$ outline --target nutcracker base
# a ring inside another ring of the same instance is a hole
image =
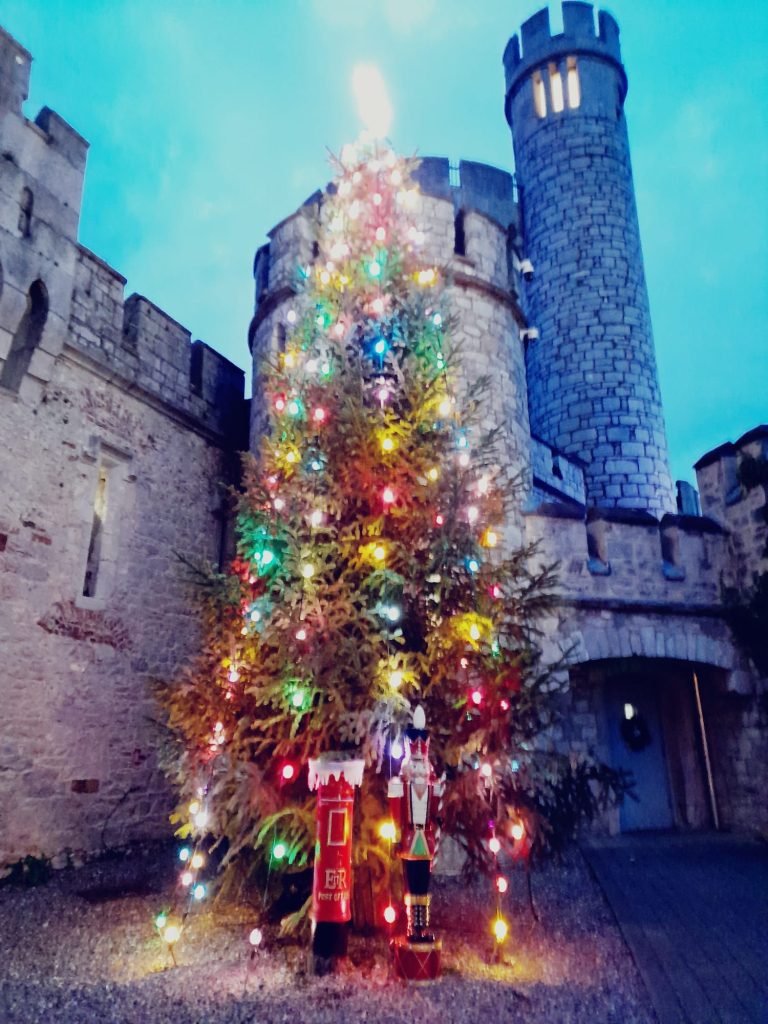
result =
[[[433,939],[429,941],[410,942],[405,936],[397,936],[393,941],[394,962],[396,973],[402,978],[413,983],[427,983],[435,980],[440,976],[441,966],[441,954],[442,944],[440,939]]]

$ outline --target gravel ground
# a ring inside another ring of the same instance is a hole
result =
[[[493,907],[488,882],[465,887],[455,880],[437,880],[434,889],[434,923],[444,941],[444,978],[428,987],[408,987],[391,976],[385,938],[352,937],[349,966],[341,975],[320,979],[305,974],[306,953],[299,944],[282,942],[267,928],[263,946],[251,963],[246,938],[255,921],[246,909],[196,908],[176,949],[178,967],[174,968],[152,924],[153,915],[167,902],[174,870],[167,851],[155,851],[123,860],[109,860],[59,872],[47,884],[30,890],[0,889],[0,1023],[88,1024],[92,1022],[204,1024],[333,1022],[472,1024],[521,1021],[551,1024],[652,1024],[655,1019],[635,967],[602,896],[576,851],[564,865],[535,872],[532,885],[541,923],[535,923],[528,909],[522,873],[513,872],[505,908],[510,927],[503,964],[490,964],[489,922]],[[105,892],[94,902],[94,889],[122,888],[122,894]]]

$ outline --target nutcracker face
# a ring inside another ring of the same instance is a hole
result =
[[[410,785],[421,791],[418,795],[423,795],[423,791],[428,787],[430,779],[430,767],[428,761],[421,759],[413,759],[405,765],[402,773],[406,782]]]

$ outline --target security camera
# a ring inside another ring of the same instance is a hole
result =
[[[530,259],[524,258],[520,263],[520,271],[525,281],[529,283],[532,279],[534,274],[534,268]]]
[[[528,343],[538,340],[539,336],[539,330],[535,327],[530,327],[526,329],[523,329],[520,333],[521,340]]]

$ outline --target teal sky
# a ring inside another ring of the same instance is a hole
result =
[[[328,179],[327,153],[355,137],[359,126],[348,82],[355,62],[376,61],[387,80],[395,111],[392,138],[398,150],[484,161],[512,169],[512,147],[503,115],[502,53],[508,37],[541,5],[534,0],[81,0],[3,0],[0,21],[34,55],[28,117],[47,103],[91,142],[79,240],[128,277],[127,292],[140,291],[242,367],[247,365],[246,329],[252,310],[252,257],[268,230]],[[615,0],[609,8],[619,21],[630,86],[626,108],[673,476],[692,478],[691,465],[703,452],[768,419],[768,7],[764,0]],[[559,7],[550,5],[556,27]]]

